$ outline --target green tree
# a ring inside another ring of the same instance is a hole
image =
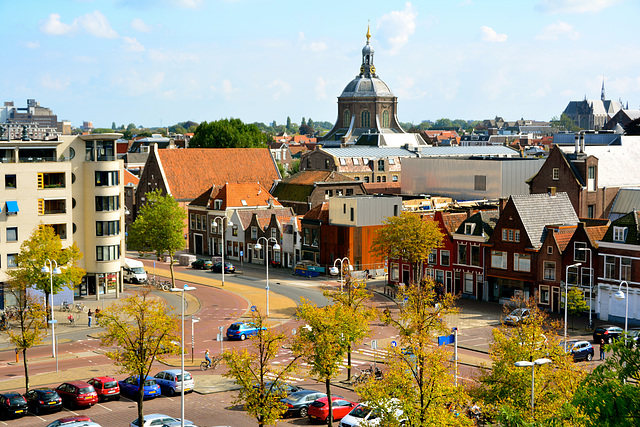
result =
[[[286,123],[286,131],[291,133],[292,132],[293,132],[292,122],[290,117],[288,115]]]
[[[271,136],[262,132],[253,124],[245,124],[239,119],[230,118],[211,122],[202,122],[196,129],[193,137],[190,142],[190,147],[199,148],[238,148],[265,147],[267,142],[271,141]]]
[[[224,359],[229,369],[223,376],[233,378],[240,387],[239,392],[234,403],[244,404],[245,411],[256,419],[260,427],[267,425],[275,425],[277,421],[283,417],[287,409],[286,405],[280,400],[286,396],[286,392],[283,387],[286,376],[294,371],[300,356],[296,356],[284,365],[276,367],[271,363],[287,339],[286,335],[273,329],[266,329],[266,318],[256,311],[252,315],[252,321],[258,328],[258,335],[253,339],[251,348],[235,349],[224,353]]]
[[[292,161],[290,165],[289,175],[293,175],[299,172],[300,168],[300,159],[299,159]]]
[[[585,299],[583,291],[580,288],[574,287],[567,292],[567,303],[568,301],[567,310],[571,316],[572,322],[571,329],[574,329],[574,322],[575,316],[580,314],[589,309],[589,307]],[[561,305],[564,310],[564,300]]]
[[[179,320],[177,316],[168,314],[163,301],[155,298],[150,298],[147,290],[140,295],[135,295],[128,297],[113,304],[101,312],[100,323],[105,330],[100,336],[102,345],[111,348],[106,354],[122,372],[140,378],[140,386],[136,396],[138,412],[138,425],[143,425],[143,395],[144,380],[149,374],[152,364],[162,354],[180,354],[180,346],[174,343],[180,341],[179,330]]]
[[[414,283],[420,283],[423,262],[427,259],[433,249],[441,246],[443,235],[435,222],[425,220],[419,214],[403,211],[399,217],[388,217],[374,239],[371,251],[384,259],[403,259],[412,264]]]
[[[75,242],[69,248],[63,248],[61,240],[52,227],[43,225],[36,228],[28,239],[22,243],[20,253],[16,256],[17,268],[6,270],[8,276],[17,283],[26,283],[45,294],[47,317],[50,313],[49,298],[53,286],[53,294],[57,294],[64,288],[73,289],[75,284],[79,284],[86,273],[84,269],[77,266],[78,262],[83,256]],[[51,285],[51,277],[49,273],[43,273],[42,268],[46,265],[48,269],[50,266],[47,260],[51,260],[54,268],[57,264],[61,271],[58,275],[53,275],[53,285]]]
[[[158,259],[167,254],[170,258],[170,267],[172,287],[175,287],[174,268],[173,264],[175,252],[184,249],[186,243],[183,236],[184,222],[187,216],[176,200],[171,195],[162,195],[160,188],[146,194],[147,202],[140,208],[137,218],[130,226],[128,234],[128,245],[130,249],[141,251],[154,251]]]
[[[493,342],[490,347],[489,353],[492,360],[492,369],[481,372],[478,387],[471,393],[484,402],[484,412],[503,426],[544,425],[561,425],[566,426],[579,425],[576,420],[581,416],[572,402],[573,396],[585,373],[574,361],[570,353],[565,352],[557,332],[560,328],[559,322],[549,320],[548,315],[538,308],[536,296],[524,301],[517,301],[518,305],[530,309],[530,315],[526,317],[514,327],[504,325],[493,330]],[[531,409],[531,368],[515,367],[515,361],[532,361],[548,357],[552,363],[535,367],[534,413]]]
[[[565,130],[571,132],[575,132],[580,130],[581,128],[575,124],[575,123],[569,116],[562,112],[560,119],[556,116],[551,119],[551,126],[559,130]]]
[[[579,409],[583,416],[582,420],[585,426],[609,427],[625,427],[638,426],[640,422],[640,408],[638,404],[640,400],[640,389],[637,384],[640,380],[640,352],[637,346],[625,345],[625,340],[617,340],[606,347],[613,352],[607,358],[604,363],[598,366],[583,379],[575,394],[573,402]]]
[[[126,130],[131,131],[136,131],[137,129],[136,125],[134,123],[130,123],[127,127]]]

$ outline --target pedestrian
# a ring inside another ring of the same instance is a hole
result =
[[[88,314],[88,327],[91,327],[92,321],[92,313],[91,309],[89,309]]]
[[[605,360],[605,343],[604,339],[601,338],[599,343],[600,359],[601,360]]]
[[[75,324],[75,320],[73,314],[69,314],[68,317],[69,324],[73,325]]]
[[[96,324],[98,326],[99,326],[100,310],[99,308],[96,308],[95,312]]]

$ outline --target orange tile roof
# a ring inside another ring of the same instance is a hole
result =
[[[158,156],[164,172],[170,193],[177,200],[192,200],[200,195],[211,186],[221,186],[228,182],[258,182],[266,188],[271,188],[276,180],[281,178],[277,167],[268,148],[226,148],[222,149],[204,148],[191,148],[187,149],[157,149]]]
[[[123,183],[126,187],[129,184],[133,184],[133,186],[137,186],[139,182],[139,177],[138,177],[126,169],[124,169],[123,179]]]
[[[280,207],[268,209],[257,209],[241,210],[237,211],[238,215],[241,219],[243,227],[248,227],[254,214],[261,229],[264,231],[270,222],[272,214],[275,214],[277,220],[281,226],[286,223],[289,223],[290,219],[295,216],[291,208]]]
[[[596,226],[592,227],[585,227],[585,230],[591,241],[591,244],[595,246],[596,242],[597,241],[601,241],[604,237],[609,227],[610,226]]]
[[[270,199],[274,206],[282,206],[278,201],[273,198],[267,189],[257,182],[246,182],[244,183],[227,183],[216,190],[212,191],[210,199],[207,208],[214,209],[213,200],[218,199],[223,199],[222,209],[249,206],[268,206]]]
[[[564,227],[553,233],[554,238],[561,252],[564,252],[567,246],[570,242],[577,228],[578,227],[570,227],[564,228]]]
[[[401,184],[398,182],[391,182],[379,183],[365,183],[363,184],[367,194],[401,194]]]
[[[318,205],[310,210],[304,215],[303,219],[318,220],[328,220],[328,213],[329,207],[328,203],[324,202]]]
[[[455,233],[459,227],[467,218],[467,213],[458,213],[442,212],[443,221],[444,225],[449,234]]]
[[[354,179],[336,172],[328,171],[320,171],[307,170],[296,173],[284,181],[289,184],[312,185],[317,182],[331,182],[354,181]]]

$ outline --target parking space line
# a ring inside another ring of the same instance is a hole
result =
[[[103,408],[108,410],[109,411],[113,411],[113,410],[102,404],[98,403],[97,405]]]

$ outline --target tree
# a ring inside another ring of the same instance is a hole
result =
[[[353,310],[342,304],[328,305],[324,307],[319,307],[304,299],[302,305],[297,308],[296,317],[306,324],[299,329],[294,346],[294,353],[302,355],[307,364],[311,365],[310,375],[316,375],[319,381],[324,381],[328,402],[328,412],[327,425],[331,427],[333,421],[331,391],[331,380],[339,374],[343,359],[350,347],[350,343],[362,339],[368,329],[368,324],[363,324]],[[304,418],[307,414],[301,414]]]
[[[441,425],[455,426],[473,424],[460,409],[467,404],[468,397],[463,387],[456,384],[450,362],[451,352],[441,347],[433,347],[434,339],[440,335],[450,335],[450,329],[442,319],[443,315],[456,312],[453,306],[454,298],[451,293],[439,298],[436,293],[433,280],[425,280],[420,286],[405,286],[400,294],[400,298],[407,301],[401,305],[400,314],[396,317],[386,310],[382,316],[384,322],[396,327],[399,337],[399,345],[388,349],[389,355],[385,365],[387,369],[382,380],[372,379],[356,390],[363,400],[368,402],[381,413],[382,425],[393,427],[401,425],[403,419],[406,425],[420,427],[424,426]],[[402,420],[398,420],[395,414],[395,408],[403,411]]]
[[[262,132],[253,124],[245,124],[239,119],[230,118],[211,122],[202,122],[196,129],[193,137],[190,142],[190,147],[199,148],[240,148],[265,147],[267,142],[270,142],[272,138],[267,134]]]
[[[484,402],[484,412],[503,426],[542,425],[576,425],[575,421],[579,416],[577,409],[572,403],[574,393],[585,374],[582,368],[575,364],[570,353],[565,352],[557,332],[561,328],[558,322],[549,320],[547,314],[537,307],[537,295],[525,301],[519,300],[518,304],[529,309],[530,315],[526,317],[514,327],[503,325],[493,330],[493,342],[490,347],[489,353],[492,360],[492,370],[483,371],[480,375],[478,387],[471,393]],[[542,358],[550,358],[552,363],[535,367],[535,411],[531,412],[531,368],[515,367],[515,361],[533,361]]]
[[[128,236],[128,244],[131,249],[142,251],[153,250],[159,259],[166,254],[170,257],[170,267],[172,287],[175,287],[174,269],[173,264],[175,252],[185,247],[185,241],[183,235],[184,220],[186,219],[186,214],[175,199],[169,195],[162,195],[160,188],[146,194],[147,201],[141,208],[136,219],[130,226]]]
[[[49,297],[52,287],[50,274],[41,272],[44,266],[53,267],[57,264],[62,272],[58,275],[53,275],[53,295],[65,288],[73,289],[76,284],[80,283],[87,271],[77,266],[78,261],[83,257],[75,241],[69,248],[63,248],[61,240],[52,227],[43,225],[36,228],[28,239],[22,243],[20,253],[16,256],[17,268],[7,270],[7,275],[18,284],[26,284],[45,294],[45,305],[48,317],[50,312],[49,303]],[[51,259],[53,266],[49,265],[47,261]]]
[[[112,122],[111,130],[112,128],[112,130],[116,130],[116,123],[114,122]]]
[[[293,130],[292,126],[292,122],[289,116],[287,117],[286,126],[286,131],[291,133]]]
[[[229,369],[223,376],[233,378],[241,387],[234,403],[243,403],[245,411],[256,419],[260,427],[267,425],[275,425],[277,420],[281,419],[287,410],[286,405],[280,400],[286,396],[286,390],[282,387],[285,376],[293,372],[300,356],[295,357],[283,366],[275,367],[270,364],[287,338],[283,332],[278,332],[272,329],[263,329],[266,325],[266,318],[257,311],[252,314],[252,321],[258,328],[258,334],[252,342],[252,351],[245,349],[235,349],[224,353],[224,359]]]
[[[389,217],[383,222],[384,226],[378,231],[371,248],[372,252],[386,259],[403,259],[412,264],[415,284],[421,282],[422,265],[433,249],[441,246],[443,235],[434,221],[425,221],[419,214],[403,211],[399,217]]]
[[[120,371],[129,375],[134,375],[140,378],[140,385],[136,396],[138,408],[138,425],[143,425],[143,394],[144,380],[148,375],[154,361],[162,354],[180,354],[180,346],[174,343],[180,341],[179,330],[179,320],[177,316],[168,314],[162,300],[149,298],[148,289],[140,295],[133,295],[115,303],[101,312],[100,322],[105,331],[100,336],[102,346],[111,346],[111,350],[106,352],[107,357],[113,360],[115,365],[120,367]]]
[[[134,123],[130,123],[127,127],[126,130],[131,131],[136,131],[137,129],[136,125]]]
[[[574,321],[575,315],[578,315],[589,309],[589,306],[585,300],[583,291],[576,287],[572,287],[567,293],[567,311],[571,316],[572,322],[571,329],[574,329]],[[564,300],[561,305],[564,309]]]
[[[300,159],[298,159],[291,162],[290,167],[289,174],[292,175],[299,172],[300,168]]]
[[[561,130],[565,130],[571,132],[575,132],[580,130],[581,128],[575,124],[575,123],[566,113],[562,113],[560,118],[556,117],[551,118],[551,125],[555,128]]]
[[[613,352],[603,363],[586,376],[579,386],[574,396],[573,403],[579,408],[585,426],[612,427],[628,427],[640,425],[640,409],[637,404],[640,400],[640,390],[637,385],[640,380],[640,352],[637,346],[630,346],[623,340],[617,340],[607,348]]]

